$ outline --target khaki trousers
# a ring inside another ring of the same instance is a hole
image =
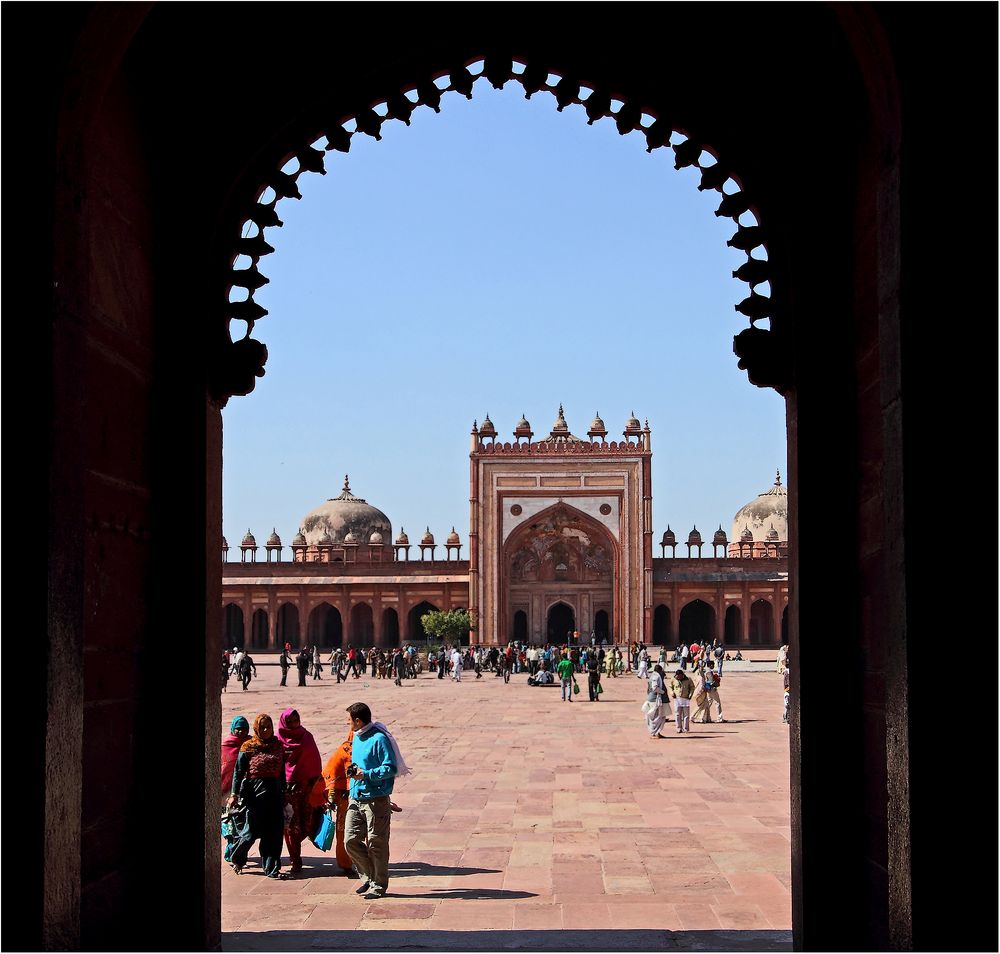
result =
[[[371,886],[386,891],[388,887],[389,838],[391,817],[390,800],[387,795],[370,801],[359,801],[352,798],[348,804],[345,825],[345,847],[361,877],[369,882]]]

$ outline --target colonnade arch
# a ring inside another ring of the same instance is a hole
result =
[[[250,644],[253,649],[264,649],[268,648],[269,636],[269,620],[267,611],[263,608],[259,608],[254,611],[251,622],[251,635]]]
[[[224,647],[229,648],[243,648],[245,643],[244,616],[242,608],[234,603],[229,603],[224,608]]]
[[[399,617],[396,609],[391,607],[385,607],[382,612],[380,645],[384,647],[393,647],[400,645],[400,636]]]
[[[736,605],[731,605],[726,608],[724,623],[724,634],[723,641],[726,645],[742,643],[742,613],[740,607]]]
[[[439,607],[428,601],[422,601],[411,609],[407,616],[407,640],[417,642],[426,640],[427,634],[424,629],[420,618],[427,613],[439,611]]]
[[[374,645],[374,620],[372,608],[370,604],[362,602],[356,604],[351,608],[349,624],[348,643],[356,647],[362,646],[367,647]]]
[[[283,648],[286,643],[295,648],[301,645],[300,623],[298,607],[293,603],[286,602],[280,606],[276,619],[276,641],[279,648]]]
[[[772,643],[774,639],[774,617],[772,604],[764,599],[757,599],[751,604],[749,624],[749,640],[752,645],[767,645]]]
[[[673,642],[673,633],[670,607],[660,603],[655,609],[653,620],[653,645],[671,645]]]
[[[680,642],[690,644],[694,642],[702,644],[707,641],[711,642],[715,636],[715,610],[707,603],[699,599],[695,599],[684,606],[679,614],[678,633]]]
[[[306,640],[309,646],[315,645],[325,648],[335,648],[341,646],[343,641],[343,624],[340,610],[323,601],[310,612],[307,625],[307,635]]]

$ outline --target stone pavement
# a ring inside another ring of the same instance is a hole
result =
[[[240,877],[223,864],[223,926],[225,950],[791,950],[788,729],[781,721],[781,678],[774,672],[724,672],[724,725],[695,725],[682,737],[668,721],[664,740],[649,740],[640,710],[645,686],[632,675],[605,680],[601,702],[587,702],[586,677],[578,677],[582,690],[572,703],[561,702],[559,688],[526,686],[526,674],[514,675],[508,686],[489,672],[478,681],[467,671],[460,685],[425,674],[396,688],[391,680],[312,681],[305,687],[277,688],[278,672],[264,668],[246,693],[232,679],[223,698],[224,727],[235,714],[279,713],[294,704],[325,756],[346,736],[346,705],[364,700],[396,736],[414,774],[397,782],[394,798],[405,810],[392,819],[390,896],[371,903],[354,895],[358,882],[341,875],[333,857],[304,844],[304,874],[284,882],[268,881],[252,862]]]

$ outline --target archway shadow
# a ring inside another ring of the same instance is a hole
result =
[[[484,930],[480,931],[418,930],[307,931],[299,930],[223,933],[221,948],[225,951],[287,951],[291,950],[332,951],[486,951],[490,952],[513,951],[561,952],[566,951],[720,951],[743,952],[792,950],[792,932],[787,930],[709,930],[675,931],[651,929],[559,929],[548,930]]]

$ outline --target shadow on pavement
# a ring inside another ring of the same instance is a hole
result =
[[[418,930],[401,930],[231,932],[223,934],[223,951],[455,951],[541,951],[545,952],[580,951],[723,951],[740,952],[793,950],[791,931],[775,930],[720,930],[686,931],[609,929],[573,930],[494,930],[472,931]]]
[[[397,878],[424,876],[460,876],[491,873],[500,873],[502,869],[491,869],[475,867],[463,867],[436,865],[414,861],[405,861],[389,864],[390,877]]]

